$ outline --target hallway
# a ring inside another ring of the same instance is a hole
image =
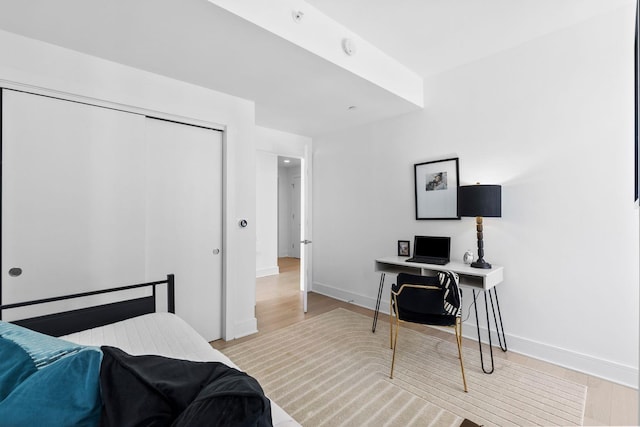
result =
[[[302,294],[299,289],[300,271],[300,260],[296,258],[287,257],[278,259],[278,263],[280,274],[263,277],[256,279],[256,316],[258,320],[258,329],[260,333],[267,332],[304,320],[304,314],[302,310]]]

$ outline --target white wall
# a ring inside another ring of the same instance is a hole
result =
[[[256,277],[262,277],[279,273],[278,262],[278,164],[277,155],[257,150],[256,161]]]
[[[414,217],[413,163],[459,156],[461,184],[485,183],[503,185],[503,218],[485,218],[485,260],[505,267],[505,282],[498,288],[509,349],[637,387],[638,363],[638,211],[633,202],[634,109],[633,62],[634,7],[630,6],[504,52],[436,76],[425,82],[426,110],[314,139],[314,290],[373,308],[380,278],[373,272],[373,259],[396,253],[396,240],[411,240],[414,234],[452,235],[452,257],[460,260],[465,250],[476,246],[473,217],[455,221],[416,221]],[[465,322],[465,335],[475,336],[474,318]],[[388,287],[381,307],[388,309]]]
[[[0,44],[3,48],[0,64],[0,84],[24,84],[121,104],[126,110],[131,106],[202,121],[219,123],[225,130],[223,162],[225,166],[224,191],[223,270],[224,296],[226,308],[224,315],[223,335],[228,340],[258,331],[254,312],[255,294],[255,186],[254,103],[224,94],[90,56],[5,32],[0,30]],[[248,219],[249,227],[241,229],[237,223],[240,218]]]

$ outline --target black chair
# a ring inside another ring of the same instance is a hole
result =
[[[393,378],[393,374],[398,338],[398,332],[401,321],[419,324],[454,327],[464,388],[467,393],[467,386],[462,357],[462,327],[461,316],[462,298],[458,283],[458,277],[456,273],[448,272],[440,272],[435,276],[421,276],[403,273],[398,274],[397,283],[392,285],[390,305],[390,345],[393,351],[390,379]],[[396,327],[394,336],[393,329],[393,316],[395,316]]]

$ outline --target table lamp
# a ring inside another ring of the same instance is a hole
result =
[[[478,185],[460,186],[458,190],[458,216],[463,217],[476,217],[478,258],[470,267],[490,269],[492,265],[484,260],[483,237],[483,217],[501,217],[501,185]]]

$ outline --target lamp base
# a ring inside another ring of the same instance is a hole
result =
[[[471,262],[471,267],[478,268],[486,269],[490,269],[492,268],[491,264],[485,261],[483,260],[485,259],[480,259],[476,261],[472,263]]]

